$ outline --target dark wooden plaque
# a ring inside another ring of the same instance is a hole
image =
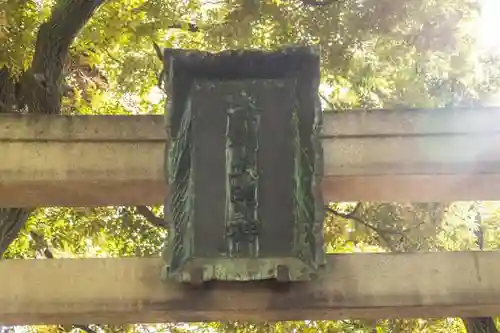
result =
[[[169,139],[166,149],[166,174],[170,191],[165,203],[165,216],[172,222],[164,252],[166,277],[193,283],[215,279],[241,281],[267,279],[276,279],[284,281],[307,280],[324,261],[322,229],[323,225],[323,203],[320,186],[323,164],[323,154],[319,136],[321,128],[321,112],[318,97],[319,75],[319,57],[311,48],[301,47],[272,52],[250,51],[228,51],[216,54],[183,50],[165,50],[164,71],[167,75],[166,89],[169,95],[165,114]]]

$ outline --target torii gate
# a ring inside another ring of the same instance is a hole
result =
[[[315,281],[278,284],[268,281],[246,282],[214,282],[197,289],[159,279],[165,262],[158,258],[25,260],[0,261],[0,324],[49,324],[122,323],[215,320],[286,320],[360,318],[372,319],[401,317],[494,316],[500,313],[500,270],[497,266],[500,254],[493,252],[449,252],[445,253],[359,254],[328,255],[325,268]],[[500,146],[495,144],[500,136],[500,109],[461,110],[387,110],[324,114],[321,138],[324,151],[323,198],[332,201],[426,201],[491,200],[500,198]],[[3,207],[44,206],[81,206],[163,204],[167,190],[163,166],[166,137],[163,116],[75,116],[1,115],[0,120],[0,202]]]

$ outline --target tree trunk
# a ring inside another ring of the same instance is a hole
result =
[[[476,317],[472,318],[462,318],[468,333],[498,333],[494,320],[490,317]],[[472,204],[469,211],[472,211],[476,210],[475,223],[476,230],[475,231],[476,240],[476,244],[479,250],[483,250],[484,243],[483,224],[483,218],[476,204]]]
[[[17,236],[20,231],[25,224],[28,219],[32,209],[26,208],[0,208],[0,258],[2,258],[7,248]]]
[[[60,113],[61,94],[60,89],[60,83],[62,76],[63,65],[68,53],[69,48],[75,37],[91,17],[104,0],[70,0],[66,1],[57,1],[48,20],[40,25],[37,35],[34,55],[30,67],[20,78],[17,82],[12,79],[8,67],[0,68],[0,113],[21,112],[48,114],[56,114]],[[0,258],[25,224],[33,208],[0,208]]]
[[[494,322],[493,318],[489,317],[477,317],[473,318],[462,318],[468,333],[499,333]]]

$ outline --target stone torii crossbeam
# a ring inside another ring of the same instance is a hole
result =
[[[322,189],[324,199],[331,201],[411,201],[415,202],[485,200],[498,200],[500,196],[500,146],[496,144],[500,137],[500,108],[481,108],[475,109],[375,110],[355,110],[345,113],[324,112],[321,138],[324,150],[324,173]],[[163,167],[166,138],[163,115],[117,116],[83,116],[21,115],[1,114],[0,119],[0,180],[0,201],[4,207],[145,205],[158,205],[163,203],[168,188]]]

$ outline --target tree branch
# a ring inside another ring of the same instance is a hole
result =
[[[43,252],[44,256],[48,259],[52,259],[55,257],[54,256],[47,243],[44,237],[34,231],[30,231],[30,236],[34,243],[35,252],[36,251],[38,251]]]
[[[179,29],[184,30],[190,32],[199,32],[200,30],[199,26],[193,23],[189,22],[184,22],[186,23],[178,23],[168,26],[169,29]]]
[[[362,204],[358,202],[355,207],[350,213],[342,213],[335,210],[327,206],[326,209],[331,213],[336,216],[355,221],[367,227],[376,232],[381,232],[385,234],[403,235],[407,230],[400,231],[382,228],[373,225],[365,221],[356,215],[361,208]]]
[[[161,228],[168,229],[169,225],[168,222],[161,218],[156,216],[147,206],[136,206],[136,212],[142,216],[150,223],[153,225]]]
[[[326,103],[331,110],[335,110],[336,109],[334,105],[330,102],[328,98],[326,98],[323,94],[319,93],[320,98]]]
[[[325,206],[326,210],[334,215],[345,219],[349,219],[361,224],[367,227],[376,233],[384,241],[391,251],[395,252],[396,250],[392,245],[388,237],[389,234],[401,234],[403,233],[392,230],[380,228],[373,225],[365,221],[358,216],[357,215],[362,206],[362,202],[358,202],[355,207],[351,212],[347,213],[342,213],[332,208]]]
[[[321,1],[311,0],[302,0],[302,3],[307,6],[316,7],[321,7],[330,5],[338,1],[339,0],[325,0]]]

